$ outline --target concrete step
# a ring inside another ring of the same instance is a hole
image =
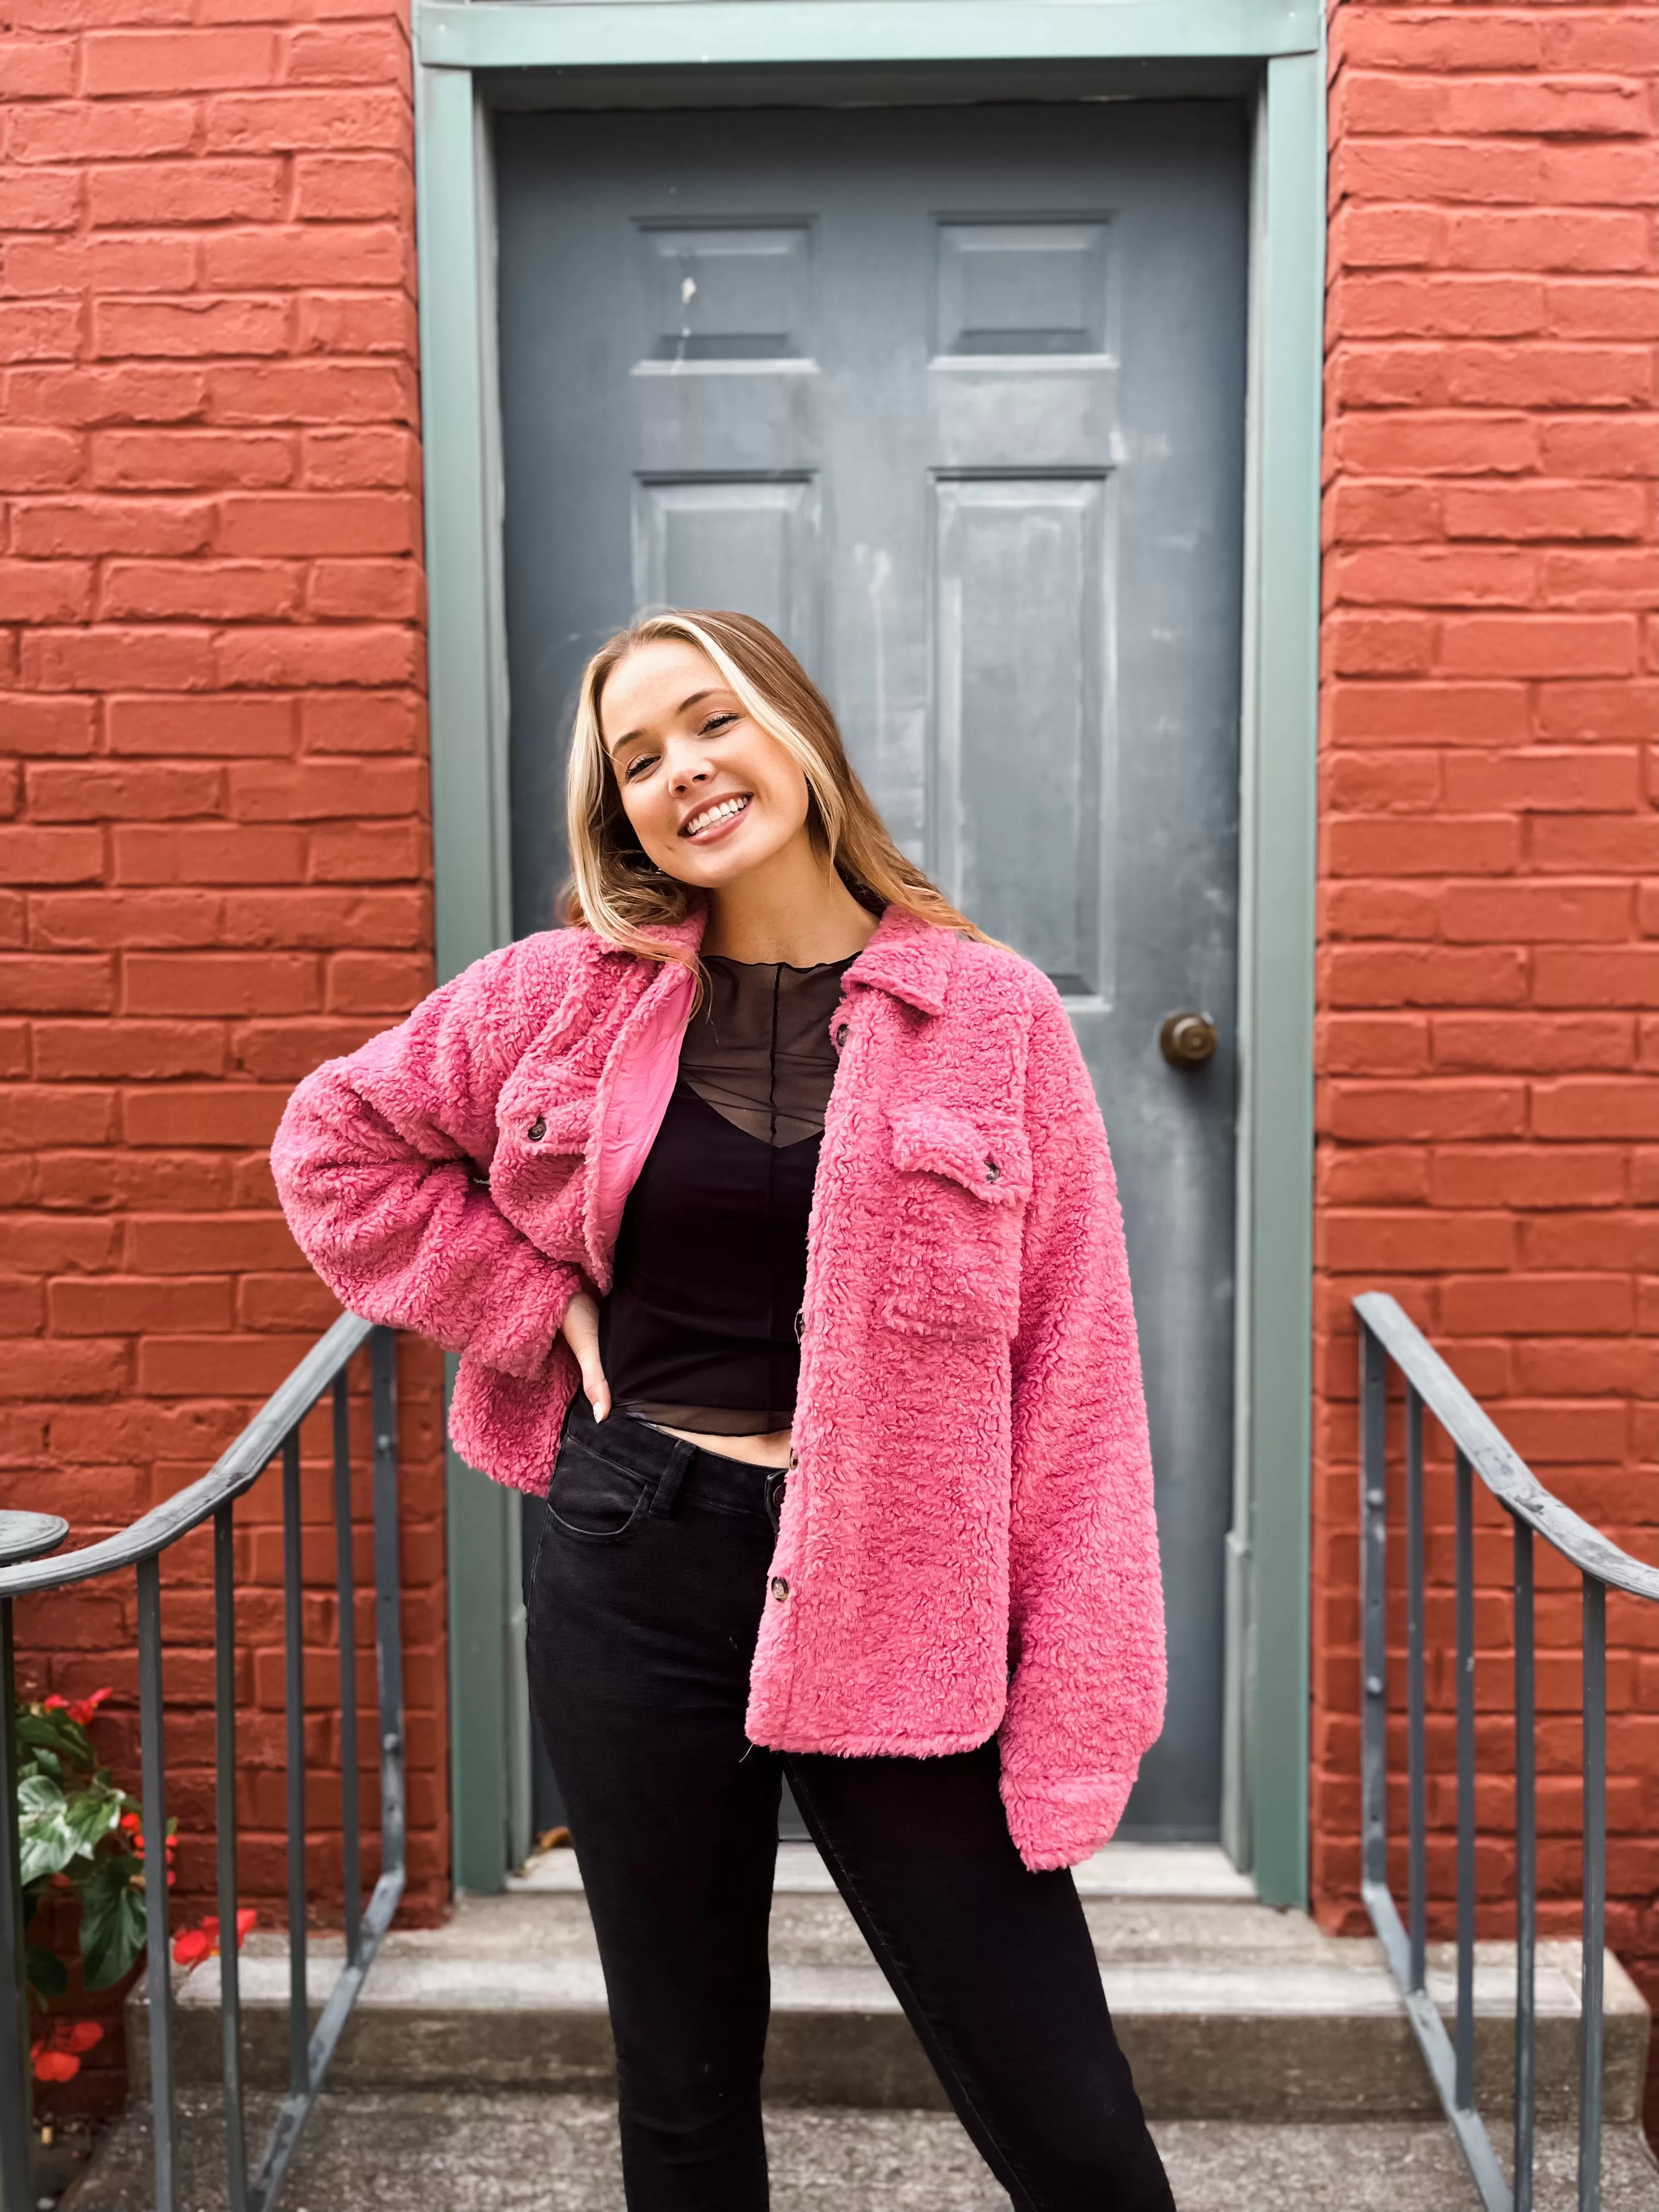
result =
[[[485,2098],[428,2091],[325,2095],[314,2113],[283,2193],[284,2212],[623,2212],[612,2107],[603,2100],[514,2093]],[[1289,2125],[1167,2119],[1152,2123],[1182,2212],[1480,2212],[1477,2198],[1445,2124],[1405,2122]],[[986,2172],[953,2117],[924,2112],[782,2108],[767,2116],[774,2212],[1009,2212],[1009,2201]],[[75,2195],[73,2212],[147,2212],[154,2202],[148,2114],[135,2107],[109,2135]],[[182,2097],[180,2205],[191,2212],[226,2212],[222,2130],[214,2101],[192,2090]],[[1634,2129],[1610,2130],[1602,2168],[1605,2212],[1659,2212],[1659,2171]],[[1576,2203],[1573,2139],[1556,2133],[1540,2141],[1538,2212],[1568,2212]],[[250,2116],[264,2133],[276,2100],[255,2099]]]
[[[1236,1892],[1205,1894],[1203,1873],[1182,1877],[1192,1895],[1158,1894],[1145,1865],[1085,1869],[1079,1886],[1117,2028],[1149,2113],[1168,2119],[1282,2122],[1437,2120],[1439,2109],[1401,2004],[1375,1942],[1328,1937],[1302,1914],[1267,1908]],[[463,1898],[444,1928],[389,1934],[337,2053],[331,2081],[341,2092],[518,2090],[609,2094],[615,2073],[602,1975],[589,1917],[567,1852],[559,1875],[502,1896]],[[766,2094],[777,2106],[944,2110],[946,2102],[913,2032],[810,1846],[796,1846],[779,1880],[771,1925],[774,2004],[766,2065]],[[1574,1945],[1541,1944],[1538,1974],[1540,2122],[1565,2125],[1577,2115],[1578,1955]],[[287,2078],[289,1966],[285,1937],[254,1935],[241,1954],[246,2061],[251,2082],[276,2087]],[[1477,2094],[1482,2111],[1498,2118],[1508,2108],[1512,2070],[1513,1949],[1483,1946],[1477,1967]],[[1611,1955],[1607,1960],[1606,2112],[1612,2124],[1636,2120],[1645,2066],[1649,2014],[1639,1994]],[[211,1960],[178,1982],[179,2078],[204,2085],[219,2079],[219,1962]],[[340,1943],[313,1938],[307,1986],[319,2008],[339,1966]],[[147,2077],[143,1990],[134,1997],[129,2042],[140,2094]],[[1452,1959],[1434,1952],[1431,1986],[1446,2009],[1452,2004]]]

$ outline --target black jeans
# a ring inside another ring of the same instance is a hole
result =
[[[1010,1840],[998,1792],[997,1746],[938,1759],[776,1754],[748,1743],[743,1731],[749,1671],[764,1597],[781,1474],[703,1449],[619,1411],[599,1425],[580,1391],[565,1423],[531,1579],[528,1645],[533,1702],[566,1804],[600,1950],[617,2053],[623,2171],[629,2212],[764,2212],[769,2193],[759,2092],[769,2003],[768,1936],[782,1767],[818,1848],[975,2144],[1021,2212],[1171,2212],[1173,2199],[1110,2021],[1088,1929],[1070,1873],[1027,1871]]]

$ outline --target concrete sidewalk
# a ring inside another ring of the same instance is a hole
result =
[[[283,2212],[623,2212],[612,2106],[602,2100],[518,2094],[493,2097],[416,2093],[375,2096],[325,2096],[314,2116],[283,2196]],[[1181,2212],[1479,2212],[1479,2202],[1444,2124],[1380,2123],[1304,2126],[1169,2121],[1153,2124]],[[952,2116],[899,2111],[772,2108],[767,2117],[775,2212],[1009,2212],[1009,2201],[988,2174]],[[149,2212],[154,2202],[147,2115],[137,2110],[121,2122],[64,2212]],[[221,2132],[214,2104],[194,2092],[185,2100],[180,2212],[226,2212]],[[1612,2134],[1604,2163],[1604,2212],[1656,2212],[1659,2171],[1631,2128]],[[1573,2138],[1555,2133],[1540,2143],[1538,2212],[1570,2212],[1576,2204]],[[275,2106],[268,2094],[255,2105],[262,2124]]]

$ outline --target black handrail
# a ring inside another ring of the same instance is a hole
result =
[[[1581,1573],[1583,1606],[1583,1844],[1577,2192],[1578,2212],[1600,2212],[1606,1870],[1606,1597],[1608,1589],[1659,1602],[1659,1571],[1627,1554],[1545,1489],[1391,1296],[1372,1292],[1354,1298],[1359,1328],[1362,1621],[1362,1895],[1439,2094],[1487,2212],[1532,2212],[1536,2114],[1535,1990],[1537,1874],[1534,1539],[1539,1535]],[[1473,2097],[1475,1832],[1473,1475],[1476,1474],[1511,1518],[1514,1547],[1516,1881],[1516,2002],[1513,2187],[1505,2180]],[[1456,1700],[1456,2002],[1452,2038],[1426,1990],[1426,1806],[1423,1420],[1426,1410],[1446,1432],[1455,1451]],[[1408,1926],[1403,1924],[1389,1883],[1387,1861],[1387,1411],[1389,1364],[1405,1380],[1408,1820]]]
[[[31,2206],[27,2012],[17,1826],[13,1612],[15,1598],[131,1567],[137,1577],[143,1824],[158,1867],[167,1827],[160,1554],[210,1519],[214,1525],[216,1850],[223,2063],[229,2212],[271,2212],[342,2031],[405,1886],[407,1850],[393,1334],[347,1313],[327,1332],[204,1475],[116,1535],[52,1559],[34,1556],[62,1541],[67,1525],[37,1515],[0,1515],[0,2203],[9,2212]],[[291,2081],[255,2172],[246,2159],[237,1945],[234,1504],[280,1453],[283,1466]],[[300,1423],[331,1391],[340,1676],[346,1960],[314,2029],[309,2029],[306,1991],[306,1869]],[[379,1723],[381,1871],[366,1909],[362,1899],[348,1365],[366,1343],[369,1349],[373,1451],[373,1515]],[[147,1985],[157,2212],[176,2212],[175,2098],[167,1884],[147,1884]]]

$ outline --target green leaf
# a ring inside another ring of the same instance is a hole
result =
[[[62,1763],[58,1753],[43,1746],[35,1747],[30,1757],[27,1771],[41,1771],[61,1781],[63,1773]]]
[[[69,1824],[68,1802],[56,1782],[43,1775],[33,1775],[21,1781],[17,1790],[20,1843],[19,1879],[24,1887],[66,1867],[82,1850],[81,1842]]]
[[[54,1952],[46,1947],[31,1943],[26,1946],[27,1982],[46,2001],[66,1996],[69,1985],[68,1971],[63,1960]]]
[[[118,1793],[89,1788],[74,1792],[68,1802],[67,1825],[78,1841],[80,1848],[88,1857],[101,1838],[117,1826],[120,1818],[121,1802]]]
[[[124,1978],[144,1947],[146,1919],[143,1893],[133,1887],[131,1877],[137,1861],[125,1855],[96,1860],[83,1887],[81,1923],[81,1945],[83,1986],[90,1991],[109,1988]]]

